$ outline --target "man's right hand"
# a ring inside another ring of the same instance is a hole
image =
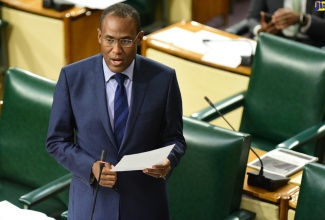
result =
[[[280,30],[277,29],[273,21],[273,19],[271,19],[268,23],[266,20],[265,12],[261,11],[260,14],[260,21],[261,27],[259,31],[258,32],[258,33],[262,32],[266,32],[272,34],[277,34]]]
[[[105,162],[105,164],[103,168],[99,185],[106,187],[112,188],[115,184],[117,179],[117,172],[109,171],[115,166],[108,164],[110,163]],[[92,172],[94,176],[97,180],[98,181],[100,170],[100,164],[104,162],[98,161],[97,161],[93,164],[92,168]]]

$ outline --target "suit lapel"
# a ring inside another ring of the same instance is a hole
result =
[[[131,133],[135,123],[143,102],[147,88],[148,82],[146,75],[148,73],[142,68],[141,67],[141,57],[137,56],[135,64],[133,78],[132,91],[132,95],[130,107],[129,116],[127,123],[126,130],[124,136],[125,137],[120,147],[120,149],[122,149],[128,141],[128,137],[129,137]]]
[[[90,85],[92,92],[93,90],[95,101],[96,99],[96,108],[98,109],[98,113],[100,116],[102,123],[103,126],[109,138],[116,148],[117,148],[117,143],[110,124],[109,113],[108,114],[107,104],[106,91],[105,84],[106,86],[102,65],[102,56],[98,56],[98,59],[96,59],[96,63],[95,65],[96,67],[90,75],[89,73],[89,79],[88,81]]]

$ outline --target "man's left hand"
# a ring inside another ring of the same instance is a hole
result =
[[[148,175],[157,178],[161,178],[165,179],[165,178],[169,173],[171,169],[170,162],[168,158],[167,157],[163,164],[159,165],[155,165],[151,168],[144,169],[143,172]]]

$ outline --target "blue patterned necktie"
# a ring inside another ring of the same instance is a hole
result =
[[[120,146],[124,135],[129,111],[128,108],[128,104],[126,90],[124,85],[124,81],[127,77],[127,76],[121,73],[119,73],[114,75],[115,80],[118,82],[118,85],[115,92],[114,105],[114,130],[115,136],[119,146]]]

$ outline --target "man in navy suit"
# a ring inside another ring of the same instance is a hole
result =
[[[325,20],[325,15],[324,11],[317,11],[315,3],[318,1],[314,0],[251,0],[247,16],[250,33],[254,36],[258,36],[258,33],[262,32],[266,32],[318,47],[324,47],[325,45]]]
[[[166,182],[173,169],[177,166],[186,149],[186,145],[183,135],[182,110],[182,101],[175,70],[171,68],[137,54],[137,47],[142,44],[143,33],[140,28],[140,18],[138,12],[128,4],[118,3],[103,11],[98,32],[98,40],[101,47],[101,54],[85,59],[62,68],[55,91],[46,144],[47,151],[64,167],[73,173],[70,189],[68,216],[69,220],[77,220],[90,219],[97,181],[99,176],[99,168],[101,153],[103,149],[107,150],[106,162],[103,169],[93,219],[118,220],[169,220],[169,212],[166,188]],[[111,168],[118,163],[123,156],[156,149],[173,144],[176,144],[163,164],[155,166],[139,171],[112,172]],[[114,74],[123,74],[127,76],[124,82],[127,96],[129,112],[124,136],[120,146],[114,134],[114,96],[117,83]]]

